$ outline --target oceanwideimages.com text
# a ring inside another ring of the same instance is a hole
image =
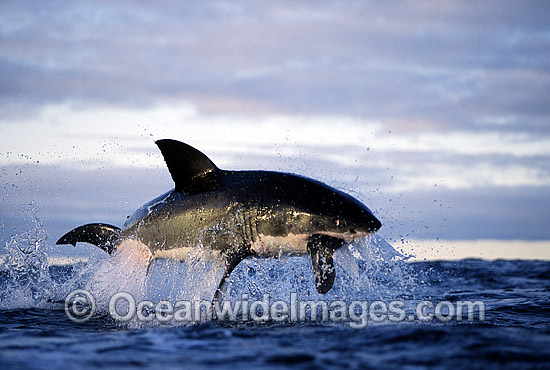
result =
[[[485,321],[485,303],[481,301],[441,301],[437,302],[421,301],[412,307],[401,300],[386,301],[382,300],[374,300],[370,301],[360,300],[348,302],[340,300],[331,301],[325,300],[298,300],[298,293],[290,293],[289,300],[272,300],[269,294],[264,294],[261,300],[251,300],[246,293],[239,300],[225,300],[221,302],[179,300],[175,302],[164,300],[156,302],[145,300],[138,301],[128,292],[118,292],[109,299],[108,314],[115,320],[121,322],[136,320],[143,322],[157,321],[161,323],[210,321],[245,322],[251,321],[259,323],[270,322],[290,322],[349,323],[350,328],[359,329],[365,328],[369,323],[398,322],[420,322]],[[92,294],[85,290],[76,290],[67,295],[65,303],[65,312],[70,319],[76,322],[85,322],[92,318],[96,310],[96,302]]]

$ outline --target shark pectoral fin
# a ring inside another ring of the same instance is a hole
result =
[[[327,293],[332,288],[335,278],[335,273],[333,261],[332,252],[321,249],[315,251],[311,251],[310,253],[312,260],[312,265],[314,272],[315,285],[318,293],[323,294]]]
[[[120,228],[108,224],[98,223],[92,223],[90,224],[82,225],[70,231],[61,237],[56,243],[57,245],[68,244],[75,246],[77,242],[86,242],[97,246],[108,253],[112,254],[120,240]]]
[[[212,303],[212,307],[216,301],[221,301],[221,297],[225,292],[227,288],[226,284],[229,277],[231,273],[240,262],[244,259],[252,254],[248,248],[243,248],[243,249],[235,253],[225,255],[225,269],[224,274],[215,292],[214,297]]]
[[[147,261],[146,264],[146,276],[150,275],[149,274],[152,263],[154,260],[155,259],[151,255]]]
[[[335,270],[333,260],[333,252],[343,245],[343,240],[328,236],[319,234],[313,234],[308,241],[307,248],[311,257],[315,283],[318,293],[323,294],[327,293],[332,288],[335,278]]]

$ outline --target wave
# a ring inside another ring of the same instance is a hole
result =
[[[223,272],[223,266],[201,258],[200,250],[185,262],[170,260],[155,260],[148,272],[142,257],[142,251],[128,239],[128,247],[122,248],[111,256],[100,251],[93,253],[87,261],[69,265],[65,268],[55,264],[55,259],[49,259],[48,253],[53,247],[49,244],[46,231],[40,221],[35,217],[32,230],[14,236],[6,246],[6,256],[1,268],[0,291],[0,309],[37,308],[48,308],[64,300],[68,293],[76,289],[85,289],[95,297],[99,310],[104,311],[108,309],[109,300],[116,292],[128,292],[137,300],[165,301],[211,301]],[[300,300],[340,300],[347,301],[403,297],[404,293],[412,293],[419,284],[414,272],[404,263],[408,257],[401,254],[382,238],[373,235],[339,249],[335,254],[336,279],[333,288],[325,296],[316,292],[309,256],[294,257],[286,256],[277,259],[247,258],[232,272],[223,299],[234,301],[246,294],[250,300],[262,299],[263,294],[269,294],[272,299],[288,301],[290,293],[295,293]]]

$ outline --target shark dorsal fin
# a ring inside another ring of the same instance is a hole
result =
[[[207,174],[219,171],[218,167],[204,154],[198,150],[184,143],[175,140],[167,139],[155,141],[163,156],[173,180],[175,184],[175,191],[190,193],[195,193],[208,190],[210,181],[204,181]]]

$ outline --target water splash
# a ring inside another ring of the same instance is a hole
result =
[[[223,272],[223,265],[201,257],[201,252],[208,248],[198,246],[185,262],[169,260],[156,260],[147,272],[148,251],[144,245],[134,240],[125,240],[115,254],[110,256],[98,250],[86,263],[72,265],[69,276],[61,280],[51,279],[46,250],[49,246],[46,232],[39,221],[35,219],[34,228],[27,232],[16,236],[6,246],[6,258],[2,267],[3,275],[0,294],[2,309],[36,307],[47,307],[53,302],[63,302],[68,293],[75,289],[86,289],[95,297],[99,312],[108,312],[109,299],[117,292],[129,292],[137,301],[148,300],[155,302],[166,300],[171,302],[182,301],[211,301]],[[419,284],[414,273],[408,268],[407,257],[400,254],[382,238],[374,235],[339,249],[335,254],[336,280],[331,291],[321,296],[315,288],[311,262],[308,256],[284,257],[278,259],[248,258],[241,262],[233,272],[228,282],[223,300],[236,301],[247,295],[249,300],[261,300],[264,294],[269,294],[271,300],[289,301],[290,293],[296,293],[299,301],[312,300],[345,301],[401,298],[412,295]],[[135,320],[124,325],[133,328],[155,326],[159,323],[140,323]]]
[[[47,238],[47,234],[38,218],[34,217],[32,221],[33,223],[33,228],[26,232],[13,236],[10,241],[5,245],[6,256],[2,266],[2,272],[8,276],[3,282],[5,286],[0,292],[0,308],[27,307],[31,307],[44,306],[51,295],[55,287],[48,270],[48,258],[46,252]]]
[[[268,293],[272,299],[287,300],[290,293],[297,293],[299,300],[320,299],[329,301],[338,300],[349,302],[355,300],[384,299],[402,297],[404,292],[411,292],[417,283],[405,264],[407,257],[394,250],[384,239],[377,236],[370,236],[339,249],[335,254],[336,279],[333,288],[327,293],[323,295],[316,292],[310,258],[306,256],[271,259],[250,258],[241,262],[233,272],[229,281],[229,299],[237,299],[245,293],[252,299],[261,299],[263,294]]]

